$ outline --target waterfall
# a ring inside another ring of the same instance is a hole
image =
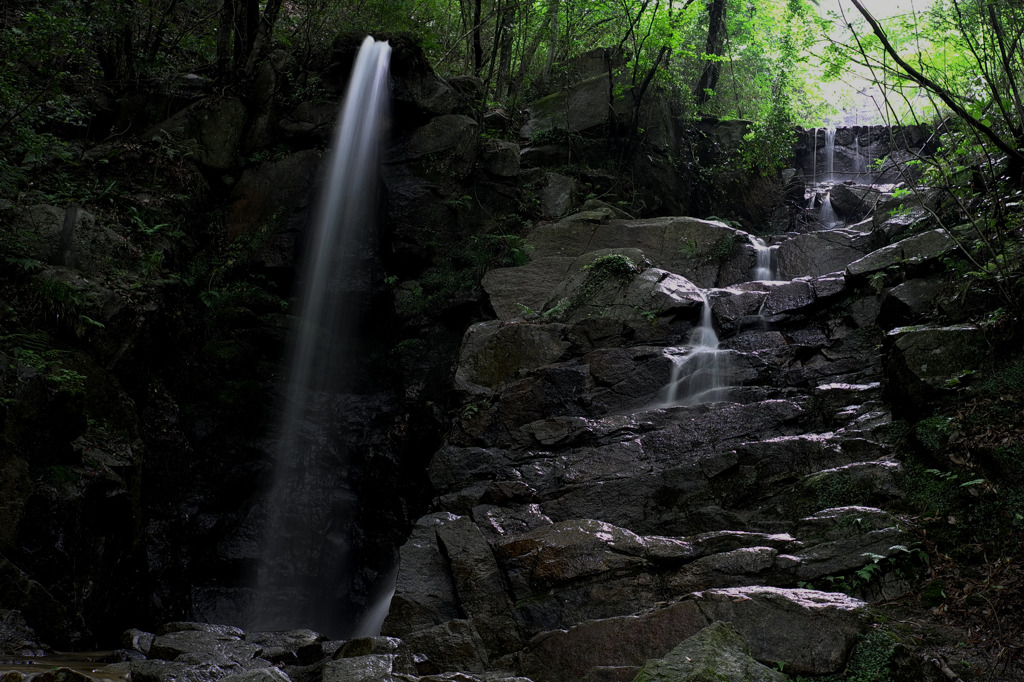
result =
[[[866,167],[863,162],[861,155],[859,143],[859,134],[855,132],[853,139],[854,169],[854,172],[859,175],[866,173]]]
[[[832,182],[834,173],[834,154],[836,127],[830,127],[825,129],[825,182]]]
[[[664,406],[681,405],[692,405],[723,400],[727,394],[725,383],[726,369],[726,353],[719,349],[719,340],[713,326],[712,309],[710,302],[705,292],[701,290],[700,294],[703,302],[700,325],[694,329],[689,340],[689,349],[684,355],[673,357],[673,366],[669,384],[665,388]]]
[[[769,246],[760,238],[750,234],[749,238],[751,245],[754,247],[756,255],[756,264],[753,275],[753,281],[774,281],[778,278],[777,271],[777,255],[778,245],[773,246]]]
[[[832,229],[837,223],[837,217],[832,206],[830,198],[830,193],[826,192],[819,207],[818,218],[821,225],[826,229]]]
[[[354,629],[355,613],[341,613],[352,578],[351,533],[359,503],[347,477],[347,450],[335,436],[350,414],[344,403],[344,373],[353,371],[349,355],[356,322],[356,302],[353,297],[360,261],[359,249],[373,223],[377,199],[380,134],[388,98],[390,46],[367,37],[359,50],[329,152],[324,161],[324,179],[308,238],[299,291],[300,313],[294,330],[283,413],[276,435],[274,480],[266,502],[265,534],[250,628],[263,629],[314,628],[328,633]]]
[[[818,128],[813,128],[813,140],[812,163],[812,175],[811,173],[812,183],[817,183],[817,148]]]

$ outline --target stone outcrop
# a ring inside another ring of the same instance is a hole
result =
[[[455,667],[511,669],[534,680],[631,679],[649,659],[674,660],[672,650],[713,623],[732,623],[750,647],[730,645],[747,675],[761,675],[778,661],[799,675],[839,671],[866,621],[865,603],[844,595],[798,588],[850,576],[874,560],[898,561],[910,539],[904,522],[881,508],[900,497],[900,465],[891,458],[883,437],[889,418],[882,394],[883,363],[873,349],[882,337],[879,297],[861,286],[873,272],[900,270],[904,282],[888,296],[900,301],[953,242],[939,229],[875,251],[870,230],[838,229],[777,239],[781,274],[773,281],[751,281],[756,259],[750,235],[720,223],[686,218],[627,219],[594,202],[587,209],[531,231],[527,265],[488,272],[483,283],[499,319],[474,325],[465,337],[455,385],[465,400],[449,437],[430,465],[436,512],[422,519],[406,548],[386,633],[434,650],[461,631]],[[669,388],[687,366],[708,313],[719,339],[716,373],[726,388],[713,402],[687,401]],[[907,304],[896,315],[914,316],[922,304]],[[644,668],[646,675],[663,669],[664,661]]]

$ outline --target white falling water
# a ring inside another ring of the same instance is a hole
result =
[[[825,129],[825,182],[832,182],[834,175],[834,155],[836,127],[830,127]]]
[[[823,228],[828,229],[835,227],[838,221],[837,217],[831,203],[830,197],[830,193],[825,193],[823,198],[819,207],[818,218],[819,222]]]
[[[252,626],[260,629],[315,628],[326,632],[350,625],[354,615],[335,613],[339,587],[350,577],[351,554],[348,532],[358,503],[353,492],[333,483],[338,480],[339,448],[319,425],[332,421],[337,403],[329,397],[343,390],[339,377],[354,323],[352,292],[356,246],[372,225],[377,196],[380,136],[388,98],[390,45],[366,37],[359,51],[325,165],[324,181],[314,222],[310,224],[299,299],[301,308],[294,334],[286,397],[275,456],[274,482],[267,501],[267,521]]]
[[[817,175],[817,154],[818,130],[816,127],[813,131],[813,140],[812,163],[812,175],[811,173],[812,182],[818,182]]]
[[[694,329],[689,340],[689,350],[684,354],[673,358],[674,363],[669,383],[665,389],[664,405],[692,405],[723,400],[726,396],[727,353],[719,349],[719,340],[713,326],[712,308],[705,292],[700,291],[703,302],[700,325]]]
[[[777,270],[777,257],[778,245],[769,246],[760,238],[750,234],[749,238],[751,245],[754,247],[756,255],[756,263],[753,275],[753,281],[775,281],[778,279]]]

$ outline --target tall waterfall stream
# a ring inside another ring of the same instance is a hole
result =
[[[334,418],[331,394],[343,390],[344,363],[350,362],[348,346],[355,322],[351,290],[355,253],[363,233],[373,224],[381,127],[388,98],[390,45],[367,37],[359,50],[327,159],[317,212],[310,228],[300,295],[301,310],[294,333],[283,420],[279,427],[274,480],[266,505],[266,532],[252,625],[263,630],[310,626],[328,632],[352,629],[351,617],[336,612],[337,590],[352,569],[348,534],[358,501],[349,489],[325,486],[322,480],[329,466],[337,476],[338,447],[320,428]],[[379,629],[380,623],[365,625]]]

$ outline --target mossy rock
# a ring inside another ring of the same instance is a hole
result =
[[[782,673],[773,670],[752,659],[747,642],[731,624],[723,622],[715,622],[684,641],[662,659],[647,662],[636,677],[633,682],[785,682],[788,678]]]

